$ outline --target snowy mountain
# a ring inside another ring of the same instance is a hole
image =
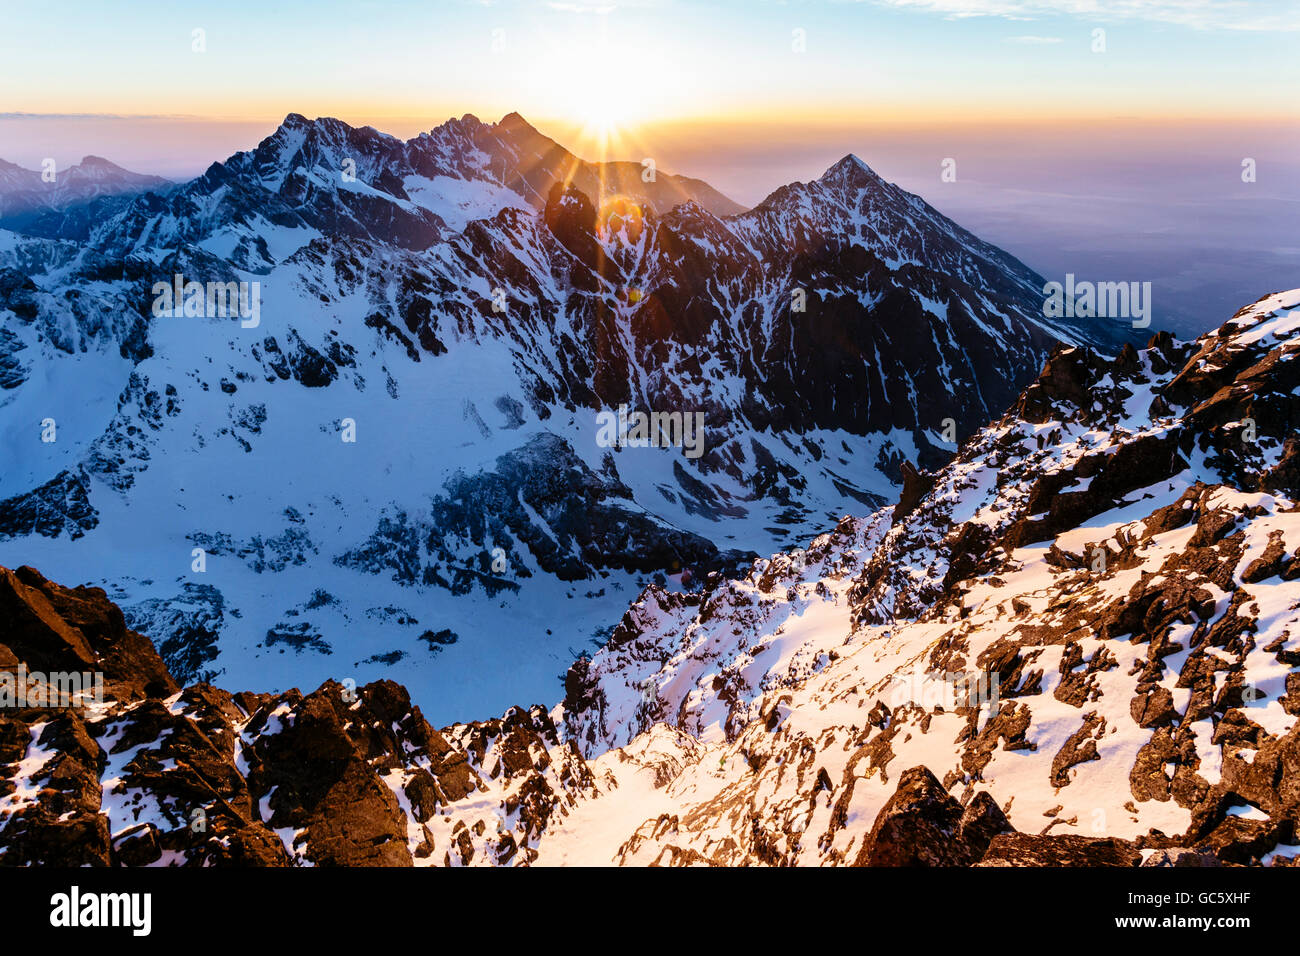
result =
[[[81,709],[5,711],[0,730],[0,861],[118,864],[681,865],[1290,865],[1300,852],[1300,520],[1300,289],[1265,297],[1192,344],[1161,334],[1110,359],[1085,348],[1059,347],[1005,415],[977,430],[944,468],[911,474],[898,504],[842,521],[805,547],[756,561],[745,576],[709,579],[701,592],[652,585],[634,602],[603,648],[571,667],[562,703],[434,730],[400,684],[328,682],[312,693],[233,694],[200,684],[180,692],[147,640],[130,630],[102,590],[60,588],[29,568],[0,572],[1,662],[40,671],[103,669],[106,692]]]
[[[1006,407],[1059,341],[1115,353],[1131,332],[1110,321],[1045,318],[1041,277],[847,156],[818,180],[784,187],[745,212],[702,183],[629,164],[584,164],[513,114],[492,125],[467,116],[405,142],[370,129],[292,115],[267,139],[189,182],[0,235],[0,564],[37,566],[54,580],[101,583],[182,684],[203,678],[260,691],[399,675],[423,709],[439,722],[550,696],[557,679],[584,648],[599,646],[647,582],[682,570],[734,572],[754,557],[808,538],[847,513],[868,513],[894,500],[905,475],[944,464],[963,438]],[[624,410],[704,422],[693,449],[611,441],[601,425]],[[218,300],[170,293],[195,282]]]
[[[1105,360],[1084,349],[1059,350],[1010,412],[966,441],[958,457],[891,509],[843,522],[806,548],[757,563],[749,577],[698,595],[652,589],[634,605],[605,648],[574,667],[556,721],[600,771],[654,745],[680,765],[644,820],[614,851],[617,862],[791,863],[976,862],[985,864],[1155,862],[1181,857],[1243,863],[1297,855],[1300,686],[1295,638],[1300,620],[1300,440],[1300,290],[1264,298],[1194,344],[1156,335],[1148,348]]]
[[[167,187],[170,183],[161,177],[131,172],[103,158],[91,155],[63,170],[56,166],[32,171],[0,159],[0,228],[30,231],[39,234],[57,234],[84,238],[85,224],[92,218],[100,218],[121,205],[120,198]]]

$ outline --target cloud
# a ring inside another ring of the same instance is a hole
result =
[[[0,120],[125,120],[129,121],[144,120],[185,120],[206,118],[195,114],[155,114],[143,113],[139,114],[74,112],[66,113],[39,113],[15,111],[13,112],[0,112]]]
[[[1067,15],[1098,22],[1145,20],[1202,29],[1250,31],[1300,31],[1300,4],[1293,0],[868,0],[879,5],[938,13],[950,19],[981,17],[997,17],[1015,20],[1034,20],[1052,16]]]
[[[1006,37],[1005,42],[1030,45],[1044,45],[1057,44],[1063,42],[1062,37],[1048,36],[1026,35]]]
[[[591,13],[602,14],[608,13],[616,9],[616,5],[612,3],[557,2],[548,2],[546,6],[555,11],[582,14]]]
[[[652,7],[660,5],[660,0],[548,0],[545,5],[552,10],[565,13],[580,14],[608,14],[619,9]]]

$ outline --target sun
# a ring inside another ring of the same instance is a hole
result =
[[[596,161],[607,160],[633,146],[638,126],[656,112],[657,83],[630,81],[616,68],[626,57],[624,51],[637,47],[623,45],[607,38],[596,37],[586,46],[571,40],[563,53],[548,61],[546,70],[541,73],[537,95],[546,101],[537,114],[558,120],[571,131],[573,147],[586,158]]]
[[[582,125],[582,135],[589,141],[603,149],[608,149],[611,143],[618,140],[622,124],[620,120],[620,105],[614,92],[608,89],[597,89],[582,90],[582,100],[576,104],[578,117]]]

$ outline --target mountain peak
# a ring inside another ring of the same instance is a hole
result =
[[[80,163],[70,168],[68,172],[81,179],[104,183],[125,182],[149,179],[153,178],[132,172],[105,158],[94,155],[85,155]]]
[[[496,126],[510,130],[519,129],[536,132],[536,129],[530,124],[517,112],[512,111],[504,116]]]
[[[879,177],[864,161],[855,154],[849,153],[827,169],[819,179],[824,182],[830,181],[855,180],[865,177],[874,179]]]

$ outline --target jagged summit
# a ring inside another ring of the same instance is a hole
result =
[[[855,154],[849,153],[831,166],[819,177],[819,181],[831,181],[869,177],[875,179],[879,178],[865,162]]]
[[[501,128],[512,130],[522,130],[537,133],[536,129],[524,119],[522,115],[517,112],[512,111],[504,116],[496,125]]]

